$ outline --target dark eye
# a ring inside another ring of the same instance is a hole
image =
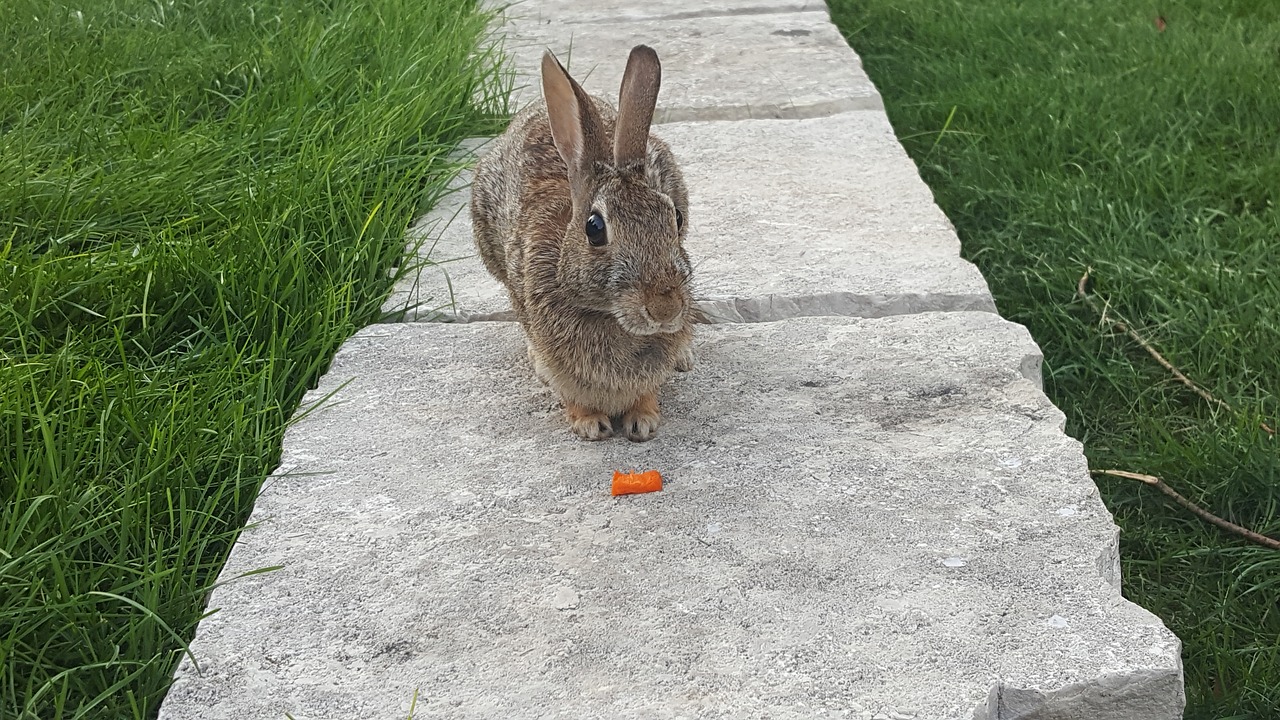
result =
[[[604,246],[607,242],[607,238],[605,222],[599,213],[593,211],[589,216],[586,222],[585,231],[590,244],[595,247]]]
[[[679,230],[683,229],[684,221],[684,217],[680,210],[676,208],[675,212],[677,228]]]

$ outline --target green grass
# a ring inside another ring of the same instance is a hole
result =
[[[424,2],[413,0],[89,0],[71,5],[44,0],[0,2],[0,378],[0,719],[143,718],[154,715],[180,652],[203,611],[204,599],[265,475],[276,465],[284,425],[343,339],[376,317],[401,255],[407,223],[438,195],[453,169],[444,156],[462,136],[492,133],[504,97],[493,54],[484,52],[486,24],[474,0]]]
[[[1280,61],[1280,4],[1258,0],[1196,0],[1120,3],[1109,0],[832,0],[834,16],[881,90],[896,131],[962,238],[965,254],[982,268],[1004,316],[1028,326],[1047,354],[1047,391],[1068,416],[1068,431],[1083,441],[1092,466],[1155,474],[1212,512],[1275,537],[1280,535],[1280,439],[1270,439],[1258,424],[1280,418]],[[1158,614],[1184,641],[1189,718],[1280,718],[1280,553],[1247,543],[1194,518],[1161,495],[1131,480],[1098,478],[1106,502],[1121,526],[1126,595]],[[1171,379],[1137,344],[1107,328],[1074,294],[1076,281],[1092,267],[1098,298],[1144,333],[1170,361],[1241,412],[1237,414],[1214,408]]]

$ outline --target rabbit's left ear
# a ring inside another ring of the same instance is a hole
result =
[[[619,109],[615,130],[613,156],[615,164],[620,166],[644,157],[647,149],[650,128],[660,87],[661,67],[657,54],[650,46],[638,45],[631,51],[622,81],[619,96]]]

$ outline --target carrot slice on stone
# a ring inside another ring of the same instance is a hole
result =
[[[663,485],[661,475],[656,469],[643,472],[628,472],[614,471],[612,486],[612,495],[616,496],[620,495],[653,492],[662,490]]]

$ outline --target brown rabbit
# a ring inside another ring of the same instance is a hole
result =
[[[622,81],[617,113],[605,102],[586,93],[549,51],[541,59],[543,101],[521,110],[476,167],[470,205],[478,250],[489,272],[506,286],[514,310],[525,332],[535,373],[561,396],[572,430],[583,439],[600,440],[613,435],[613,419],[621,416],[622,432],[633,441],[650,440],[661,421],[656,392],[674,371],[692,369],[692,326],[695,311],[690,292],[691,266],[683,246],[688,206],[687,191],[670,147],[649,132],[660,84],[661,67],[655,51],[643,44],[632,49]]]

